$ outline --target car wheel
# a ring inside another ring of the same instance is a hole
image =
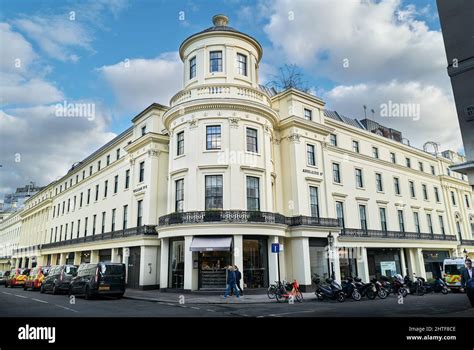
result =
[[[44,294],[45,292],[45,288],[43,283],[40,288],[40,293]]]

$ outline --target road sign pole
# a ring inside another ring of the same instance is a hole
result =
[[[278,280],[279,284],[281,283],[280,280],[280,253],[277,253],[277,259],[278,275]]]

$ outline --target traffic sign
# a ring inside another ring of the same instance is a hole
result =
[[[272,243],[271,248],[272,253],[280,253],[280,244],[278,243]]]

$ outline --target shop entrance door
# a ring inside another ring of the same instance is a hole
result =
[[[139,287],[140,264],[140,257],[141,247],[130,247],[130,254],[128,258],[127,281],[127,287],[130,288],[138,289]]]
[[[227,251],[210,251],[206,252],[199,252],[198,260],[199,276],[199,289],[205,290],[208,289],[224,289],[226,286],[226,271],[225,267],[232,263],[232,259],[231,252]]]

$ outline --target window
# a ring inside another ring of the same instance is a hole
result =
[[[309,120],[307,121],[312,121],[312,111],[308,109],[305,108],[304,111],[304,119]]]
[[[120,148],[116,149],[116,159],[117,161],[120,157]]]
[[[401,194],[400,187],[399,178],[395,177],[394,180],[394,190],[396,195],[400,195]]]
[[[447,171],[447,175],[450,176],[452,175],[451,170],[448,166]]]
[[[95,201],[98,201],[99,193],[99,185],[96,185],[95,197]]]
[[[209,150],[220,149],[221,147],[221,126],[217,125],[213,125],[215,126],[207,126],[206,129],[206,149]]]
[[[256,129],[250,128],[246,128],[246,133],[247,151],[250,152],[257,153],[258,151],[258,134]]]
[[[142,215],[143,207],[142,209],[143,203],[142,199],[137,202],[137,227],[141,227],[142,225]]]
[[[88,217],[85,218],[84,233],[84,237],[87,236],[88,219]]]
[[[177,134],[177,154],[178,156],[184,154],[184,131],[182,131]]]
[[[63,201],[62,208],[62,214],[66,213],[65,212],[65,201]]]
[[[470,203],[468,195],[465,195],[466,208],[467,206],[468,210],[470,207]]]
[[[222,209],[223,205],[223,179],[222,175],[206,175],[205,178],[205,210]]]
[[[143,160],[141,163],[140,161],[139,168],[139,182],[143,182],[144,180],[145,163]]]
[[[426,184],[422,184],[423,199],[426,200],[428,200],[428,197],[427,188]]]
[[[361,188],[363,188],[363,180],[362,169],[355,168],[356,183],[356,187]]]
[[[97,163],[97,171],[100,171],[101,167],[101,163],[100,159]]]
[[[128,223],[128,205],[124,205],[123,208],[123,223],[122,227],[124,230],[127,229]]]
[[[222,72],[222,51],[211,51],[210,54],[210,72]]]
[[[115,223],[116,213],[116,209],[114,209],[116,208],[112,209],[112,216],[111,227],[111,231],[115,231]]]
[[[70,197],[67,202],[68,203],[67,206],[67,211],[69,214],[70,208]]]
[[[428,228],[429,229],[429,233],[433,234],[434,233],[433,229],[432,220],[431,214],[427,213],[426,215]]]
[[[96,227],[96,219],[97,215],[93,215],[93,224],[92,233],[93,237],[95,235]]]
[[[125,189],[128,189],[129,187],[130,174],[130,170],[128,170],[130,169],[126,170],[125,175]]]
[[[77,209],[76,208],[76,196],[74,196],[73,199],[73,210]]]
[[[91,191],[89,188],[87,191],[87,206],[90,202],[90,195]]]
[[[114,178],[114,193],[117,193],[118,191],[118,181],[119,177],[117,174]]]
[[[439,220],[440,230],[443,235],[445,235],[445,231],[444,220],[442,215],[440,215],[438,216]]]
[[[79,180],[79,176],[77,173],[76,178],[76,184],[77,184]]]
[[[80,222],[82,221],[78,220],[77,228],[76,237],[77,239],[79,237],[80,227]]]
[[[385,232],[387,231],[387,225],[386,212],[386,208],[380,206],[379,211],[381,226],[381,230]]]
[[[418,163],[419,167],[419,171],[423,172],[424,170],[424,166],[423,162],[420,162]]]
[[[67,187],[67,180],[64,185],[64,188],[66,191]]]
[[[398,217],[400,232],[405,232],[404,218],[403,211],[404,210],[398,210]]]
[[[411,159],[409,158],[405,158],[406,162],[406,166],[409,168],[411,168]]]
[[[105,226],[106,216],[106,212],[102,212],[102,219],[101,232],[102,234],[105,233]]]
[[[107,196],[108,186],[108,181],[107,179],[104,183],[104,198],[108,197]]]
[[[110,155],[107,155],[106,160],[106,165],[108,166],[110,163]]]
[[[86,179],[85,178],[85,170],[83,170],[82,173],[82,180]]]
[[[189,75],[189,79],[192,79],[196,77],[196,55],[189,60],[189,64],[190,70],[189,69],[190,74]]]
[[[336,163],[333,163],[332,168],[333,166],[333,181],[336,183],[341,183],[340,170],[340,165]]]
[[[314,217],[319,217],[319,207],[318,192],[318,188],[316,187],[311,186],[309,189],[310,189],[310,198],[311,216]]]
[[[331,134],[330,137],[330,144],[333,146],[337,147],[337,135],[333,134]]]
[[[390,159],[392,163],[396,164],[396,154],[394,152],[390,152]]]
[[[451,197],[453,206],[454,206],[458,205],[456,203],[456,197],[454,191],[451,191]]]
[[[418,212],[413,212],[414,219],[414,223],[415,227],[417,233],[420,233],[421,232],[419,220],[419,216]]]
[[[184,179],[180,179],[175,181],[175,211],[178,212],[183,212],[184,208]]]
[[[360,221],[361,229],[363,230],[367,230],[367,221],[366,210],[366,206],[364,205],[359,205],[359,209]]]
[[[89,176],[91,176],[93,172],[93,166],[90,166],[89,169]]]
[[[440,202],[440,200],[439,191],[437,187],[434,187],[434,191],[436,202]]]
[[[459,241],[463,240],[462,239],[462,231],[460,223],[460,221],[456,221],[456,227]]]
[[[58,241],[57,240],[57,234],[58,228],[56,225],[55,229],[55,233],[54,242]]]
[[[415,189],[415,185],[413,181],[409,181],[410,194],[412,198],[415,198],[416,196]]]
[[[247,210],[252,211],[259,211],[260,209],[260,199],[259,182],[259,178],[250,176],[247,176]]]
[[[63,225],[60,225],[60,230],[59,241],[62,241],[62,233]]]
[[[242,75],[247,76],[247,56],[239,53],[237,55],[237,60],[238,74]]]
[[[357,153],[359,153],[359,142],[357,141],[352,141],[352,150]]]
[[[315,147],[316,146],[307,144],[307,164],[311,166],[315,166],[316,165],[315,154]]]
[[[376,173],[375,175],[376,179],[376,188],[378,192],[382,192],[383,190],[382,175],[380,173]]]
[[[435,167],[433,166],[431,166],[431,173],[432,175],[436,175],[435,171]]]
[[[377,147],[372,147],[372,152],[373,158],[378,159],[379,157],[379,151]]]
[[[69,187],[72,187],[73,180],[71,177]]]
[[[344,212],[343,202],[337,201],[336,204],[336,213],[338,221],[339,226],[343,228],[345,227]]]

